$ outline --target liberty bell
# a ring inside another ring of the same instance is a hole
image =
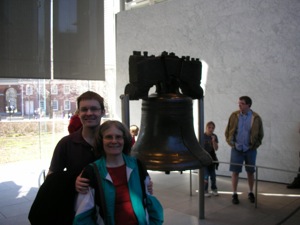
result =
[[[178,58],[174,53],[169,54],[164,51],[160,57],[148,56],[146,51],[142,56],[140,52],[135,52],[129,59],[130,84],[125,87],[125,94],[129,95],[129,99],[133,100],[142,99],[142,114],[139,135],[137,141],[134,145],[131,153],[146,164],[148,170],[167,171],[179,171],[195,169],[212,164],[212,159],[208,153],[201,147],[195,135],[193,123],[193,99],[199,99],[203,97],[203,92],[200,86],[201,78],[201,63],[199,60],[189,59],[189,57]],[[148,96],[149,89],[154,85],[156,88],[156,93]]]

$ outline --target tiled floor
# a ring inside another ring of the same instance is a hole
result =
[[[198,181],[198,173],[192,173],[192,184],[190,187],[190,174],[188,171],[181,174],[177,172],[173,172],[169,175],[160,172],[150,171],[151,176],[154,183],[155,194],[164,206],[165,221],[164,225],[233,225],[237,224],[252,225],[277,225],[282,224],[289,225],[300,224],[300,189],[287,189],[285,184],[262,182],[258,182],[258,201],[257,208],[247,200],[247,184],[246,180],[241,179],[239,183],[240,198],[240,205],[233,205],[231,202],[231,182],[229,177],[217,177],[217,183],[220,195],[216,197],[205,198],[205,206],[202,212],[199,208]],[[27,218],[30,207],[34,199],[38,189],[38,178],[41,170],[47,168],[50,163],[46,162],[33,161],[35,162],[25,162],[0,165],[0,225],[26,225],[30,224]],[[204,215],[205,219],[199,219],[200,215]]]

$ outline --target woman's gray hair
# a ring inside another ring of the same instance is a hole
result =
[[[110,128],[114,126],[115,127],[120,130],[123,134],[124,141],[123,152],[125,154],[129,155],[131,150],[132,144],[132,138],[129,130],[126,125],[119,121],[115,120],[108,120],[103,123],[100,126],[96,136],[96,147],[95,145],[96,152],[96,156],[99,157],[100,157],[106,154],[105,153],[103,146],[103,133]]]

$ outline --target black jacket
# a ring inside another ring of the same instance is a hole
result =
[[[76,176],[64,171],[65,172],[58,172],[48,175],[46,179],[39,189],[36,197],[31,207],[28,217],[29,220],[32,225],[71,225],[73,221],[74,215],[74,207],[76,192],[75,188],[75,184]]]

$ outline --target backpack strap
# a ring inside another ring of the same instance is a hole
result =
[[[104,221],[106,221],[107,210],[105,202],[105,199],[104,192],[102,184],[100,175],[96,163],[92,163],[94,171],[96,177],[97,187],[98,185],[98,190],[95,190],[95,206],[97,201],[99,204],[99,210],[100,214]],[[100,194],[97,194],[98,193]]]
[[[144,206],[145,208],[146,206],[146,196],[147,198],[145,189],[146,188],[145,185],[144,181],[145,181],[147,175],[148,175],[147,171],[145,167],[138,158],[137,160],[137,163],[138,167],[140,180],[143,196],[144,202],[143,200]]]

